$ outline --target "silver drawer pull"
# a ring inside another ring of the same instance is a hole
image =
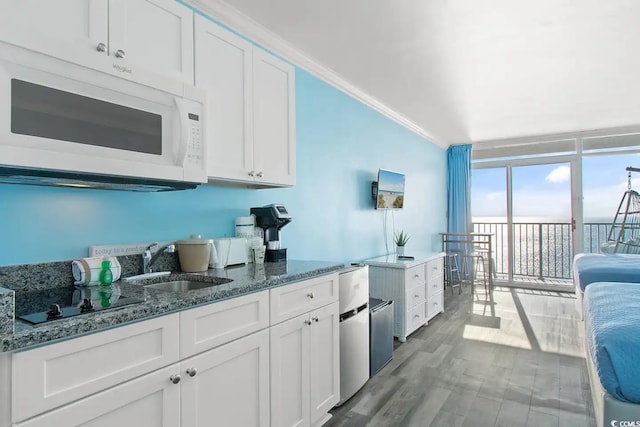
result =
[[[419,278],[420,277],[419,274],[414,274],[414,278]]]
[[[251,171],[247,174],[251,177],[254,177],[255,176],[255,172],[254,171]]]
[[[107,48],[106,44],[104,43],[100,43],[96,46],[96,50],[99,52],[106,52]]]
[[[256,176],[259,178],[262,178],[263,176],[263,172],[258,172]]]
[[[314,299],[315,297],[315,296],[314,292],[311,292],[307,294],[307,297],[311,299]]]
[[[415,293],[414,298],[419,298],[419,296],[420,295],[416,294]]]
[[[312,324],[311,320],[307,320],[309,319],[305,320],[304,322],[306,325],[310,325]]]
[[[174,384],[178,384],[181,380],[181,376],[178,374],[174,375],[173,374],[170,378],[170,381]]]
[[[119,58],[123,58],[125,57],[125,53],[122,49],[118,49],[115,54],[116,57]]]
[[[420,317],[417,313],[416,315],[415,313],[414,318],[419,318]]]
[[[197,369],[195,368],[188,368],[186,371],[187,374],[191,377],[192,377],[196,376],[197,372]]]
[[[318,316],[314,316],[313,318],[312,316],[312,320],[316,322],[316,323],[319,322],[319,318]]]

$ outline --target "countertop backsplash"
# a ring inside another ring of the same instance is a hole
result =
[[[14,330],[15,308],[15,291],[0,287],[0,336],[7,334],[13,334]]]
[[[71,267],[71,260],[65,261],[42,263],[19,265],[0,267],[0,286],[9,289],[20,291],[31,291],[68,286],[74,286],[74,280]],[[122,278],[142,274],[142,260],[141,255],[126,255],[118,257],[122,270]],[[179,269],[179,264],[177,253],[165,253],[161,254],[153,264],[154,271],[175,271]]]

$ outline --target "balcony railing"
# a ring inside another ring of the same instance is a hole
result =
[[[533,222],[514,222],[513,227],[513,276],[542,279],[572,279],[572,262],[574,253],[571,241],[571,224],[554,222],[545,223]],[[507,223],[495,223],[473,222],[474,232],[494,234],[492,245],[494,249],[493,257],[496,275],[504,277],[508,275],[509,263]],[[584,223],[584,252],[599,252],[600,245],[606,241],[611,223]]]

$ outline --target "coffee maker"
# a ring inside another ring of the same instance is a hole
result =
[[[255,215],[256,221],[256,226],[264,230],[264,243],[267,247],[265,257],[265,261],[269,262],[286,261],[286,248],[281,248],[280,235],[280,230],[293,220],[283,205],[272,204],[262,207],[255,207],[250,209],[250,214]]]

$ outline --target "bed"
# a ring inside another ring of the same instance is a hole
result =
[[[599,282],[621,282],[640,283],[640,255],[628,254],[579,254],[574,258],[573,265],[573,277],[578,309],[582,314],[582,301],[585,288],[592,283]]]
[[[640,426],[640,365],[638,356],[640,352],[640,287],[633,283],[609,282],[595,282],[586,287],[583,300],[585,336],[585,350],[597,427],[620,425],[622,421],[636,421]]]

